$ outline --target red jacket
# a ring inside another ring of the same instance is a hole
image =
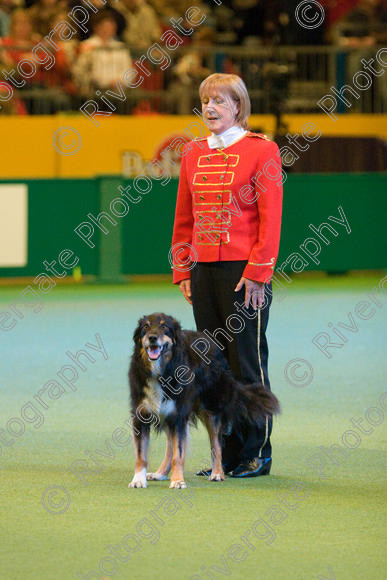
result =
[[[277,145],[262,135],[248,132],[243,138],[222,150],[210,149],[206,138],[193,141],[186,145],[181,166],[172,244],[173,272],[173,282],[177,283],[190,277],[190,263],[201,262],[248,260],[243,276],[255,281],[268,283],[272,277],[279,249],[282,205],[282,183],[284,179]]]

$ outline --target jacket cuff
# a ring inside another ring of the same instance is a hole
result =
[[[243,272],[243,277],[247,278],[254,281],[264,283],[269,283],[274,273],[275,259],[276,258],[272,258],[262,263],[257,263],[249,261],[245,268]]]
[[[182,281],[191,278],[190,271],[188,270],[184,271],[174,268],[173,269],[173,284],[178,284]]]

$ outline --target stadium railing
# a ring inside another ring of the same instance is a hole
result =
[[[237,47],[189,47],[167,52],[162,49],[171,59],[158,55],[159,63],[151,62],[146,56],[143,64],[148,70],[148,74],[142,73],[143,80],[137,88],[127,87],[122,77],[118,79],[125,94],[125,100],[116,103],[116,114],[160,113],[165,114],[191,114],[194,107],[200,107],[197,92],[198,85],[204,76],[213,72],[231,72],[241,75],[249,89],[253,111],[258,114],[301,113],[317,113],[322,111],[317,102],[332,91],[332,87],[339,91],[346,84],[353,86],[353,78],[356,73],[364,70],[361,60],[371,61],[381,47],[377,46],[355,49],[327,46],[278,46],[253,48]],[[47,71],[42,66],[38,67],[36,75],[28,80],[22,89],[13,88],[18,106],[0,98],[0,114],[52,114],[65,111],[75,111],[90,98],[98,101],[97,90],[100,96],[111,87],[98,85],[98,75],[104,79],[108,59],[98,58],[99,49],[95,49],[97,74],[94,81],[92,71],[86,83],[78,84],[72,68],[59,74],[54,67]],[[339,101],[338,113],[384,113],[386,109],[386,95],[387,75],[372,78],[372,85],[365,90],[361,90],[359,99],[350,96],[351,107]],[[183,79],[176,66],[183,59],[189,60],[189,54],[195,54],[200,64],[200,70],[188,67]],[[0,67],[3,71],[12,69],[6,57],[10,49],[0,45]],[[121,49],[130,52],[133,65],[146,51],[140,52],[130,47]],[[11,47],[14,52],[23,51],[23,47]],[[110,49],[101,49],[106,53]]]

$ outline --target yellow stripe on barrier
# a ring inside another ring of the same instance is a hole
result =
[[[102,174],[121,174],[123,169],[123,159],[125,154],[137,155],[143,164],[151,163],[164,140],[173,135],[183,135],[186,128],[194,121],[198,127],[201,122],[197,116],[164,116],[160,115],[140,116],[113,116],[106,118],[100,118],[100,126],[96,127],[88,119],[81,115],[59,115],[58,116],[4,117],[0,118],[0,133],[2,137],[0,144],[0,178],[77,177],[91,177]],[[285,115],[282,120],[289,125],[289,134],[300,133],[302,128],[308,123],[315,123],[316,131],[321,130],[323,136],[370,136],[386,138],[387,134],[386,116],[382,115],[338,115],[338,120],[334,121],[324,114],[314,115]],[[252,128],[272,135],[275,128],[275,118],[271,115],[251,115],[250,122]],[[74,129],[74,135],[66,132],[66,128]],[[57,140],[55,149],[53,143],[54,134]],[[78,133],[80,137],[78,144],[75,137]],[[73,144],[75,152],[70,152]]]

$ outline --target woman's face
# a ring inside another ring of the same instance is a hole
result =
[[[223,92],[218,89],[202,97],[202,108],[203,116],[207,121],[208,126],[213,133],[218,134],[222,133],[231,127],[237,124],[236,119],[238,112],[238,105],[227,92]]]
[[[105,19],[100,22],[95,28],[95,33],[103,40],[108,41],[112,39],[116,36],[117,26],[114,20],[110,19]]]
[[[32,30],[31,24],[28,18],[21,16],[15,19],[12,26],[13,36],[19,39],[26,40],[30,38]]]

